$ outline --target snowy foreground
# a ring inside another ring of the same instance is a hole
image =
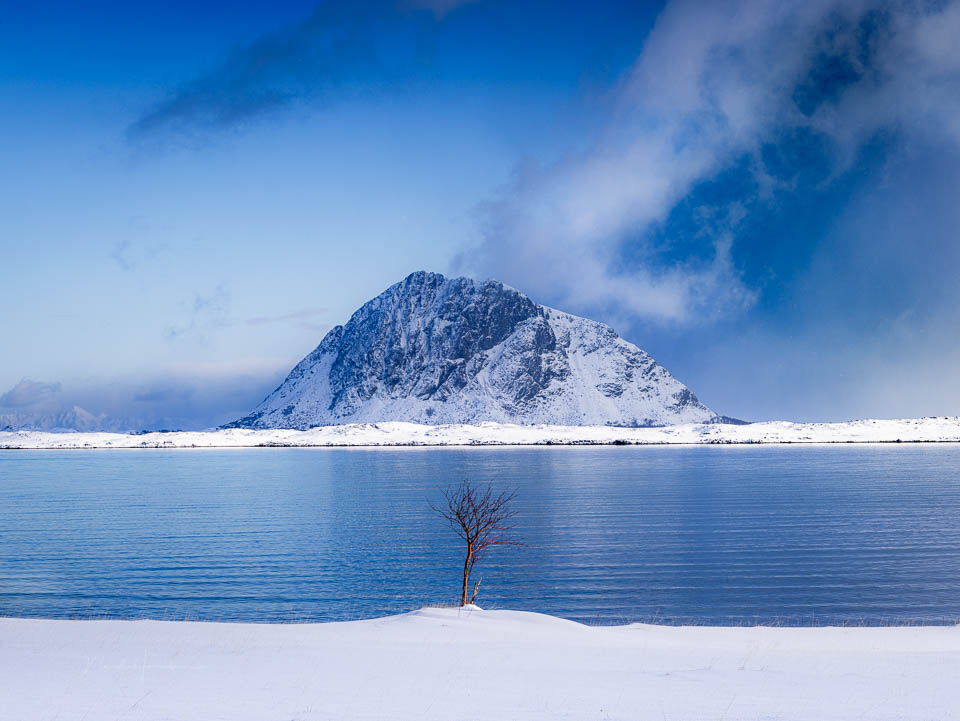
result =
[[[381,619],[340,623],[289,625],[132,621],[0,620],[0,720],[167,719],[286,721],[320,719],[483,719],[637,719],[666,720],[797,719],[944,720],[960,718],[960,627],[831,628],[586,626],[540,614],[470,609],[432,609]]]
[[[922,419],[862,420],[839,423],[809,423],[767,422],[744,425],[690,424],[653,428],[626,428],[599,426],[522,425],[487,423],[472,425],[425,425],[397,422],[327,426],[306,430],[256,430],[236,429],[196,432],[153,433],[138,435],[107,433],[49,433],[33,431],[0,432],[0,449],[153,448],[296,446],[446,446],[450,445],[633,444],[873,443],[884,442],[960,442],[960,417],[931,417]]]

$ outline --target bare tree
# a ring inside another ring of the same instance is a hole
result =
[[[523,545],[510,535],[514,529],[510,521],[517,514],[510,506],[516,495],[515,491],[505,491],[495,496],[491,485],[481,488],[464,479],[459,485],[449,487],[443,491],[446,504],[442,506],[430,504],[432,509],[446,519],[452,528],[466,544],[466,553],[464,562],[460,605],[472,604],[476,599],[482,578],[475,582],[472,595],[468,598],[469,582],[474,566],[491,547],[499,545],[518,546]]]

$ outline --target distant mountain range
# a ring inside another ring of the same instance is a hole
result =
[[[60,383],[39,382],[24,378],[6,393],[0,394],[0,431],[25,430],[51,432],[109,432],[126,433],[141,429],[178,428],[176,420],[172,423],[155,413],[138,415],[128,413],[117,415],[105,412],[93,412],[76,403],[76,391],[67,393],[63,398]],[[92,394],[88,391],[85,395],[89,400]]]
[[[316,348],[292,370],[284,382],[248,415],[225,427],[302,429],[315,426],[364,422],[407,421],[428,424],[499,422],[530,424],[646,426],[733,421],[717,415],[643,350],[619,337],[610,326],[539,305],[522,293],[495,280],[481,282],[420,271],[412,274],[359,308],[345,325],[333,328]]]
[[[78,406],[74,406],[70,409],[51,411],[12,411],[5,412],[0,408],[0,430],[24,429],[46,431],[81,431],[126,430],[125,427],[115,424],[103,414],[96,415]]]

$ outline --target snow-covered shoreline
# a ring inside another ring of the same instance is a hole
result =
[[[0,719],[28,721],[43,719],[218,719],[270,721],[337,719],[698,719],[837,720],[960,719],[960,689],[954,676],[960,664],[960,627],[813,628],[616,626],[592,627],[540,614],[472,609],[425,609],[414,613],[363,621],[311,624],[239,624],[146,621],[0,619]]]
[[[136,435],[112,433],[53,433],[34,431],[0,431],[0,449],[181,448],[286,447],[489,446],[518,445],[599,445],[622,444],[652,445],[697,444],[796,444],[934,442],[960,442],[960,417],[930,417],[921,419],[865,420],[836,423],[763,422],[743,425],[691,424],[651,428],[630,428],[599,426],[564,426],[485,423],[473,425],[424,425],[400,422],[325,426],[303,431],[279,429],[269,430],[228,429],[211,431],[154,433]]]

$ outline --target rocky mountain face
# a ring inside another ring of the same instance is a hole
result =
[[[346,325],[333,328],[320,343],[252,413],[227,427],[270,428],[306,428],[319,425],[391,421],[408,421],[430,424],[497,422],[531,424],[653,426],[692,422],[714,422],[721,419],[647,353],[620,338],[609,326],[539,305],[520,292],[494,280],[484,282],[417,271],[356,310]]]

